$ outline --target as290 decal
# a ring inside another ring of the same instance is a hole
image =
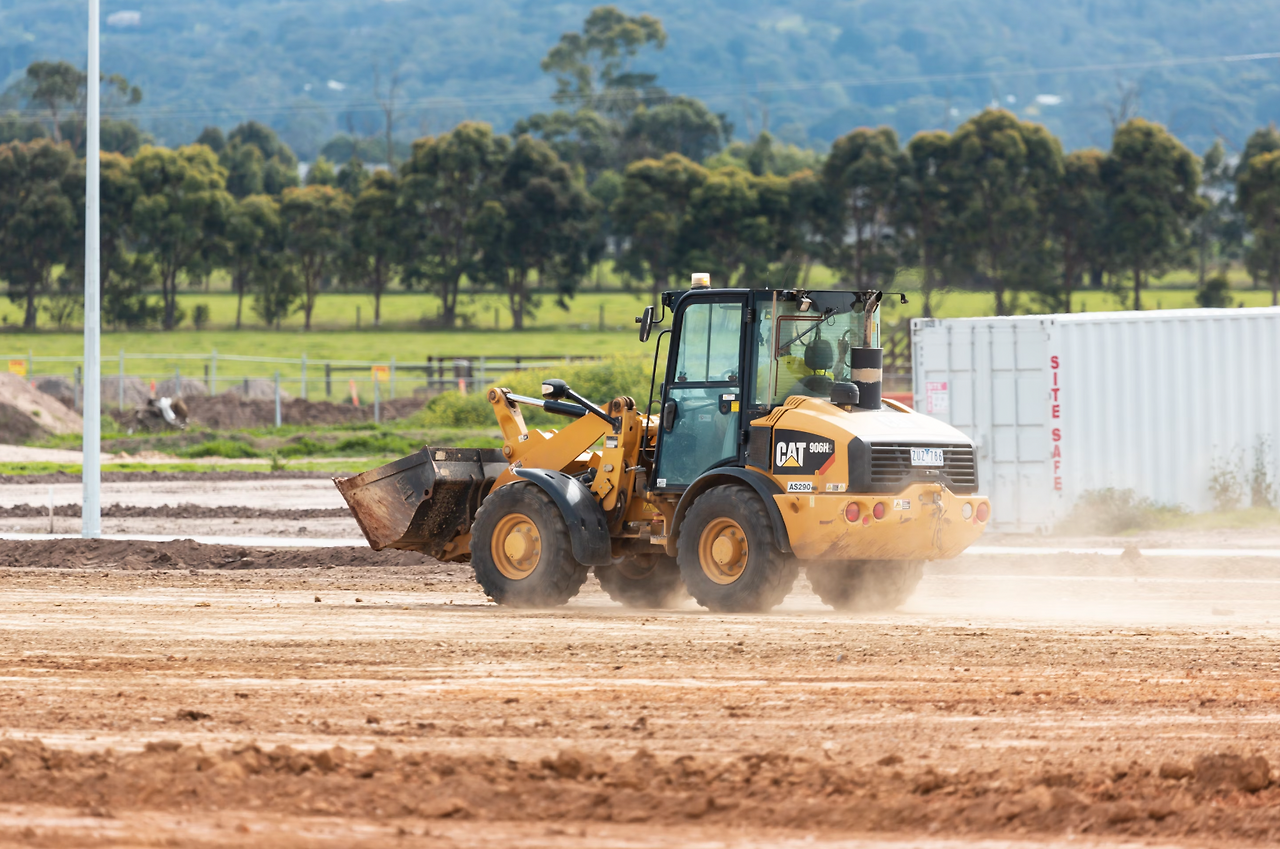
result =
[[[834,461],[835,455],[835,445],[832,440],[801,431],[774,429],[773,465],[772,470],[775,475],[812,475],[825,473]],[[801,490],[791,489],[789,484],[788,491],[813,491],[809,489]]]

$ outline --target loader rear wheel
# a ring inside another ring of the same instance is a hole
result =
[[[686,514],[679,531],[678,561],[682,577],[689,592],[700,605],[717,612],[754,612],[767,611],[782,601],[791,589],[798,572],[797,563],[782,553],[775,538],[771,521],[764,504],[755,492],[739,486],[714,487],[698,496]]]
[[[676,606],[685,595],[685,588],[676,559],[665,555],[657,554],[630,555],[617,562],[602,566],[595,566],[594,571],[603,589],[615,601],[632,608],[660,609]]]
[[[535,485],[521,482],[500,488],[489,495],[479,507],[472,528],[472,564],[477,580],[488,596],[499,604],[529,608],[552,607],[564,604],[578,592],[590,569],[574,559],[568,529],[558,507],[549,495]]]
[[[838,610],[850,612],[880,612],[891,611],[906,602],[916,589],[923,575],[923,561],[866,560],[862,561],[826,561],[805,563],[806,574],[814,590],[825,603]]]

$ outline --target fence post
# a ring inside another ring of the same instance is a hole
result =
[[[275,376],[274,396],[275,428],[281,427],[281,406],[280,383],[280,371],[276,369]]]
[[[373,382],[374,394],[374,420],[375,424],[380,424],[380,382],[375,375]]]
[[[300,396],[303,400],[307,400],[307,357],[305,352],[303,352],[301,358],[301,381]]]
[[[118,382],[118,406],[121,413],[124,409],[125,381],[125,353],[123,347],[119,353],[119,362],[118,371],[119,375]]]
[[[482,389],[487,386],[486,377],[486,357],[482,356],[480,357],[479,374],[479,387]]]
[[[82,410],[81,397],[82,366],[78,365],[74,367],[74,383],[73,388],[74,408],[78,411]]]
[[[602,302],[599,307],[599,332],[605,332],[605,307]]]
[[[211,397],[216,394],[217,374],[217,354],[216,349],[211,349],[210,379],[208,395]]]
[[[331,397],[331,363],[327,362],[325,364],[325,392],[326,398]]]
[[[389,398],[393,400],[395,399],[396,360],[393,354],[390,359],[389,372]]]

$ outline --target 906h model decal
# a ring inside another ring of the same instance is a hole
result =
[[[812,475],[825,473],[835,460],[835,444],[832,440],[802,431],[774,429],[773,470],[774,475]]]

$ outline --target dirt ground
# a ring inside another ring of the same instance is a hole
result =
[[[1280,835],[1280,580],[1275,559],[991,554],[930,565],[916,595],[897,613],[854,617],[825,609],[802,577],[783,606],[768,615],[717,615],[687,604],[673,611],[630,611],[610,601],[592,579],[569,605],[553,611],[513,611],[489,604],[463,565],[362,548],[264,549],[172,542],[0,541],[0,846],[239,846],[797,847],[1226,846],[1270,844]],[[103,524],[160,534],[181,527],[276,535],[300,528],[354,536],[318,479],[117,482]],[[0,485],[0,530],[43,521],[31,505],[47,504],[49,486]],[[1142,545],[1268,547],[1273,536],[1256,533],[1149,536]],[[75,511],[60,498],[57,520],[72,530]],[[990,538],[984,544],[1028,545],[1026,538]]]
[[[899,613],[851,618],[824,609],[802,581],[782,609],[763,616],[720,616],[693,609],[634,613],[611,603],[592,582],[573,603],[557,611],[510,611],[487,604],[464,567],[354,549],[272,552],[211,546],[65,542],[0,544],[0,843],[23,845],[415,845],[620,846],[878,845],[881,839],[942,846],[953,840],[1085,845],[1137,839],[1166,845],[1268,843],[1280,832],[1276,700],[1280,693],[1278,583],[1261,564],[1239,566],[1231,579],[1154,575],[1150,564],[1075,569],[1076,574],[1015,576],[1016,563],[955,563],[930,571],[916,596]]]

